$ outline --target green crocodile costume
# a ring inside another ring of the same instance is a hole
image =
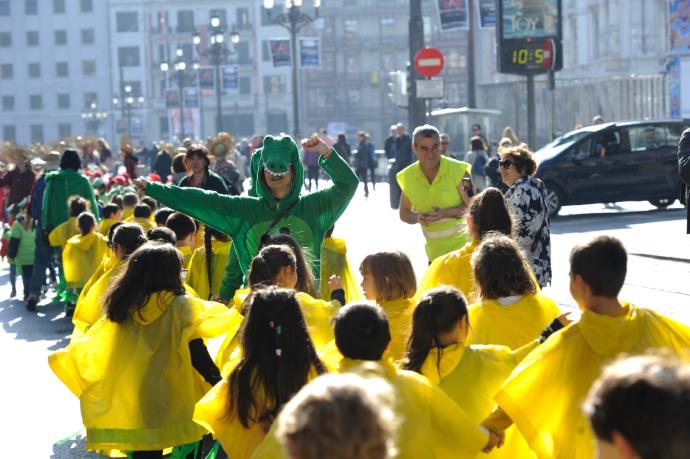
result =
[[[255,151],[252,160],[252,196],[229,196],[194,188],[181,188],[174,186],[151,183],[147,185],[146,194],[166,205],[233,237],[232,247],[242,275],[246,274],[265,234],[274,235],[287,228],[289,232],[307,252],[315,275],[318,279],[321,247],[325,232],[333,225],[346,209],[356,190],[358,183],[356,175],[346,162],[332,149],[329,158],[320,157],[319,164],[334,182],[331,187],[300,196],[305,175],[296,144],[290,136],[278,137],[266,136],[262,148]],[[276,200],[263,179],[264,168],[276,175],[287,173],[291,165],[295,169],[292,191],[281,200]],[[220,293],[221,298],[231,298],[241,279],[231,256]]]

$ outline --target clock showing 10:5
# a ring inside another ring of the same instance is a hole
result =
[[[512,55],[512,63],[521,65],[530,64],[539,65],[543,65],[544,61],[544,55],[543,57],[544,50],[541,48],[535,49],[523,48],[513,50]]]

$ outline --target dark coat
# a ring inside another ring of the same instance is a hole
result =
[[[687,233],[690,234],[690,207],[688,199],[690,198],[690,129],[686,129],[681,136],[678,147],[678,164],[679,172],[682,183],[681,192],[684,193],[687,212]]]

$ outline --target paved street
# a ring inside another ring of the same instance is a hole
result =
[[[43,305],[37,314],[27,313],[21,301],[9,300],[8,270],[6,265],[1,265],[0,275],[0,362],[3,378],[0,406],[3,412],[0,457],[45,458],[91,457],[80,452],[81,444],[72,442],[57,442],[81,430],[78,402],[48,369],[46,356],[67,343],[71,327],[64,317],[60,304]],[[563,215],[552,222],[554,285],[544,290],[564,308],[573,308],[568,291],[568,255],[572,246],[597,234],[611,234],[623,239],[630,253],[629,272],[623,297],[639,304],[650,306],[690,324],[690,238],[685,235],[685,212],[677,203],[669,210],[657,210],[647,203],[621,203],[620,207],[605,209],[603,205],[564,207]],[[388,207],[388,188],[381,183],[366,201],[361,186],[354,201],[336,228],[335,235],[347,238],[351,263],[356,268],[367,253],[382,250],[402,249],[410,255],[418,275],[422,274],[426,264],[420,228],[400,223],[395,212]]]

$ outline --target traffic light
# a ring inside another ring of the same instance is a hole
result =
[[[388,94],[389,98],[396,106],[404,108],[408,106],[408,71],[393,71],[389,73],[389,92]]]

